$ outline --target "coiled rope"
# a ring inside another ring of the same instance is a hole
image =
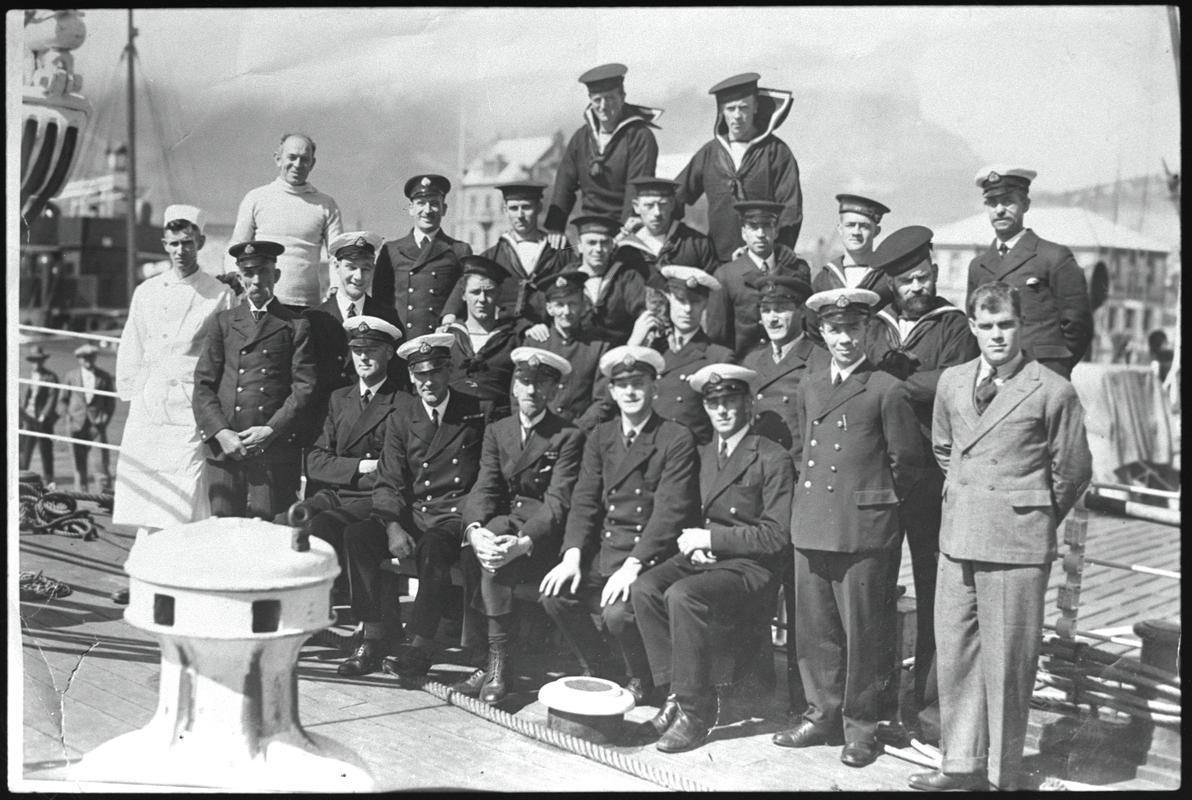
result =
[[[56,534],[89,541],[98,538],[99,525],[94,520],[90,511],[85,509],[78,509],[76,500],[86,500],[110,507],[112,502],[112,495],[60,490],[45,491],[37,480],[19,482],[19,529],[37,534]]]
[[[709,788],[691,779],[640,761],[610,748],[510,714],[427,678],[412,678],[410,683],[425,692],[472,714],[536,740],[579,755],[596,762],[675,791],[713,791]]]

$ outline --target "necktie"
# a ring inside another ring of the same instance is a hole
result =
[[[975,405],[979,414],[982,414],[987,408],[997,393],[997,385],[994,383],[995,369],[987,375],[977,384],[975,392]]]
[[[266,312],[262,309],[252,309],[251,313],[252,313],[255,322],[260,322],[263,318]]]
[[[727,442],[721,438],[720,445],[717,461],[718,461],[718,468],[723,469],[728,459],[728,453]]]
[[[775,364],[780,362],[782,357],[781,352],[781,348],[775,344],[772,349],[772,358]]]
[[[431,420],[433,425],[437,428],[439,425],[440,420],[439,417],[439,413],[437,409],[432,409],[431,416]]]
[[[842,383],[843,377],[842,373],[837,372],[833,379],[833,386],[838,386]]]
[[[346,316],[346,318],[351,318],[357,315],[356,308],[354,302],[349,304]]]
[[[365,389],[361,395],[361,408],[364,409],[368,407],[372,395],[371,390]]]
[[[522,447],[524,448],[532,431],[532,427],[522,425],[521,428],[521,439]]]
[[[636,431],[632,429],[626,433],[624,438],[626,450],[630,449],[633,443],[636,433]]]
[[[1006,244],[1003,242],[998,244],[998,252],[1000,257],[1005,257],[1009,249]]]

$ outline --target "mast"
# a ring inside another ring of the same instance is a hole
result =
[[[137,260],[136,255],[137,242],[136,240],[137,226],[136,189],[137,184],[135,120],[135,82],[134,61],[136,52],[134,42],[137,31],[133,23],[133,9],[128,9],[128,39],[125,51],[127,62],[127,125],[128,147],[128,200],[126,224],[126,272],[128,299],[130,303],[133,291],[136,285]]]

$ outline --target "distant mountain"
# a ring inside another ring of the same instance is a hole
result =
[[[484,113],[494,105],[494,93],[510,94],[508,85],[488,93],[483,85],[470,85],[451,97],[364,102],[357,93],[312,105],[299,94],[281,97],[235,96],[214,91],[188,96],[168,96],[164,88],[155,89],[154,105],[168,115],[158,123],[148,108],[138,114],[139,181],[157,209],[178,201],[204,206],[213,222],[231,222],[244,192],[275,177],[271,154],[282,131],[300,130],[310,133],[319,144],[312,183],[338,200],[347,227],[365,226],[390,237],[402,233],[409,225],[401,188],[408,175],[437,171],[457,180],[461,107],[466,108],[466,154],[470,159],[499,133],[505,136],[547,135],[561,128],[568,139],[582,122],[583,98],[578,91],[572,104],[554,107],[529,102],[514,127]],[[777,133],[791,147],[801,168],[805,220],[798,250],[806,254],[837,251],[835,194],[850,191],[874,197],[894,209],[882,225],[886,233],[909,224],[937,224],[965,217],[980,207],[980,197],[970,179],[980,159],[961,138],[923,118],[913,92],[887,86],[849,87],[848,91],[822,85],[798,89],[792,114]],[[665,108],[657,135],[663,153],[693,152],[711,137],[715,109],[713,99],[702,91],[684,90],[667,97],[635,96],[630,85],[628,100]],[[123,108],[121,97],[91,96],[97,109],[111,102]],[[120,126],[106,138],[121,141]]]

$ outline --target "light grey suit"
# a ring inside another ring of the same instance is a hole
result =
[[[1092,469],[1081,405],[1071,384],[1035,361],[1027,361],[1002,385],[984,413],[977,413],[974,396],[981,357],[944,371],[938,385],[933,418],[933,451],[947,477],[944,485],[935,623],[938,655],[944,773],[972,773],[988,768],[990,783],[1002,788],[1014,788],[1021,761],[1043,624],[1044,598],[1051,562],[1056,555],[1057,527],[1088,486]]]

